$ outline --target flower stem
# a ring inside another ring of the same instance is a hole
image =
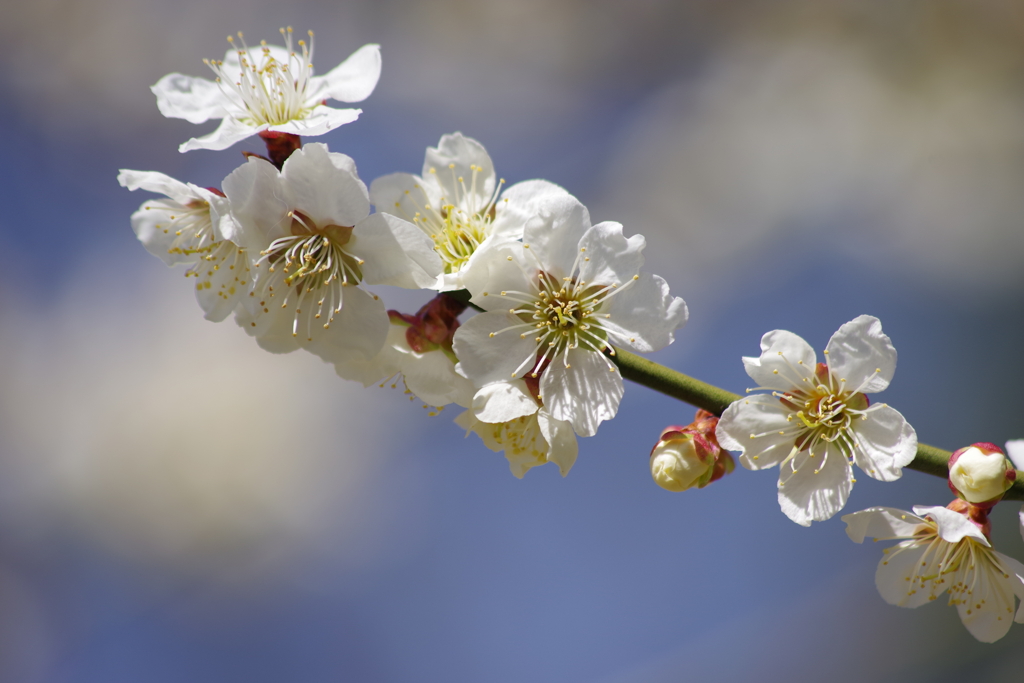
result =
[[[708,411],[719,417],[732,402],[741,396],[706,383],[627,351],[617,348],[609,355],[619,368],[623,378]],[[948,475],[948,461],[953,453],[928,445],[919,443],[915,459],[906,467],[946,479]],[[1024,500],[1024,472],[1020,472],[1013,486],[1003,495],[1003,500]],[[464,303],[469,303],[469,293],[464,290],[445,294]],[[477,310],[482,310],[473,304],[468,304]]]

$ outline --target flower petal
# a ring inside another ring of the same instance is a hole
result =
[[[985,577],[977,583],[978,588],[973,588],[963,595],[956,607],[964,627],[980,642],[993,643],[1005,636],[1013,622],[1016,589],[1014,585],[1021,582],[1014,573],[1002,574],[1006,568],[997,565],[988,571],[979,560],[972,573],[985,571]],[[994,556],[1010,559],[993,552]]]
[[[509,186],[502,194],[496,205],[495,216],[492,226],[492,234],[516,240],[522,239],[526,222],[538,214],[543,207],[551,202],[566,201],[572,197],[565,189],[553,183],[543,180],[529,180]]]
[[[536,356],[536,343],[532,337],[522,338],[516,329],[500,332],[504,329],[522,324],[521,320],[508,312],[494,311],[476,315],[460,326],[454,335],[453,347],[463,373],[479,387],[493,382],[510,380],[514,371],[519,379],[531,370]]]
[[[788,419],[789,410],[776,398],[767,394],[756,394],[736,401],[729,405],[723,414],[716,429],[716,436],[723,448],[743,453],[739,460],[745,468],[753,470],[767,469],[780,463],[793,450],[797,433]]]
[[[744,357],[743,362],[747,373],[760,387],[785,391],[812,385],[817,355],[807,342],[794,333],[784,330],[775,330],[764,334],[760,344],[762,353],[758,358]]]
[[[1016,470],[1024,470],[1024,438],[1017,440],[1011,440],[1006,442],[1006,454],[1013,464]]]
[[[555,420],[542,408],[537,415],[538,424],[542,434],[548,444],[547,461],[556,463],[563,477],[567,475],[578,457],[578,445],[576,435],[571,424],[566,421]]]
[[[121,169],[117,178],[120,185],[132,191],[140,189],[151,192],[162,194],[182,205],[186,205],[196,199],[206,199],[199,195],[194,187],[161,173],[153,171],[140,171],[128,169]],[[207,195],[213,195],[207,191],[203,191]]]
[[[281,171],[281,183],[285,193],[284,201],[290,209],[301,211],[321,228],[331,225],[352,227],[369,215],[369,195],[366,187],[355,173],[355,165],[351,158],[342,154],[329,152],[327,146],[321,143],[310,143],[295,151],[284,164]]]
[[[414,225],[396,216],[383,213],[375,213],[358,222],[352,232],[351,251],[366,262],[361,265],[364,279],[369,284],[381,284],[413,289],[432,287],[443,269],[443,264],[433,248],[433,241]]]
[[[888,604],[911,608],[917,607],[929,601],[935,587],[934,582],[928,582],[928,588],[921,587],[913,578],[917,570],[921,565],[921,560],[927,546],[913,541],[906,541],[890,548],[880,561],[876,569],[875,584],[881,596]]]
[[[282,124],[270,125],[266,127],[267,130],[307,137],[313,137],[322,135],[341,126],[357,120],[362,113],[362,109],[348,108],[339,109],[322,105],[318,105],[302,118],[292,119]]]
[[[983,545],[990,547],[990,543],[979,528],[965,515],[942,506],[914,506],[913,510],[918,516],[931,518],[936,524],[939,536],[944,540],[950,543],[956,543],[967,537],[973,538]]]
[[[367,98],[373,91],[378,83],[381,71],[380,45],[368,44],[361,47],[335,68],[322,76],[314,76],[309,84],[314,90],[316,100],[329,98],[344,102],[358,102]]]
[[[880,321],[873,316],[861,315],[840,327],[827,344],[827,361],[832,374],[844,383],[847,390],[868,393],[883,391],[889,384],[896,368],[897,354],[888,336],[883,333]]]
[[[201,123],[211,119],[223,118],[229,116],[229,101],[217,83],[206,79],[188,76],[177,73],[171,73],[162,78],[150,88],[156,97],[159,111],[166,117],[184,119],[192,123]]]
[[[507,243],[503,245],[479,249],[472,257],[472,264],[462,280],[473,296],[470,302],[486,310],[507,310],[515,305],[514,301],[502,296],[502,292],[519,292],[532,296],[536,290],[535,283],[529,281],[525,271],[529,271],[522,244]]]
[[[507,422],[523,416],[532,415],[538,411],[537,400],[529,394],[524,381],[518,380],[509,382],[504,381],[491,383],[483,387],[474,395],[472,409],[476,418],[482,422],[496,424]]]
[[[824,521],[838,513],[845,505],[853,485],[852,468],[846,457],[837,449],[828,448],[825,455],[812,455],[805,451],[800,452],[788,463],[781,465],[779,481],[778,498],[782,510],[792,521],[808,527],[812,521]],[[819,458],[824,458],[825,464],[821,466]]]
[[[627,239],[622,235],[622,224],[611,222],[603,222],[591,227],[580,239],[579,246],[581,250],[585,249],[585,260],[581,260],[579,267],[579,278],[589,284],[625,286],[639,272],[644,262],[642,252],[645,246],[645,238],[641,235],[634,235]]]
[[[570,195],[563,197],[554,197],[542,205],[538,213],[525,224],[523,240],[528,245],[532,255],[527,262],[534,268],[541,268],[559,279],[572,275],[571,271],[580,252],[580,240],[591,226],[589,213],[585,206]]]
[[[855,416],[852,431],[858,447],[853,451],[856,464],[870,476],[879,480],[889,482],[900,478],[902,474],[901,468],[905,467],[914,459],[917,449],[917,437],[916,432],[899,412],[887,405],[873,406],[864,416],[866,420]]]
[[[439,183],[444,202],[459,205],[457,206],[470,213],[482,211],[493,194],[495,187],[495,174],[492,161],[485,149],[477,140],[456,133],[442,136],[437,148],[427,148],[422,174],[424,178],[431,177]]]
[[[267,128],[267,126],[253,126],[227,115],[221,122],[217,129],[207,135],[197,138],[192,138],[179,146],[179,152],[185,152],[197,149],[205,149],[217,151],[225,149]]]
[[[866,537],[878,539],[888,539],[904,537],[912,537],[919,526],[928,522],[924,519],[906,511],[894,508],[882,507],[874,507],[865,510],[845,515],[840,519],[847,525],[846,530],[849,537],[856,543],[862,543]]]
[[[552,418],[570,422],[578,436],[591,436],[595,434],[600,423],[615,416],[624,391],[622,378],[617,368],[598,352],[576,348],[567,353],[568,367],[564,364],[561,356],[553,360],[541,377],[541,393],[545,407]]]
[[[240,245],[248,251],[251,259],[258,259],[260,251],[264,249],[275,239],[287,234],[291,224],[285,218],[291,208],[285,200],[277,169],[267,161],[252,157],[226,177],[221,185],[231,205],[231,211],[240,228]]]
[[[438,407],[447,405],[456,401],[464,389],[463,384],[468,384],[468,380],[456,374],[454,368],[454,363],[441,349],[420,354],[411,351],[402,355],[401,368],[407,388],[417,397],[426,404]]]
[[[358,287],[345,287],[341,312],[336,313],[329,329],[323,329],[322,325],[313,328],[313,340],[304,344],[306,349],[328,362],[332,363],[351,354],[358,355],[370,360],[380,352],[386,339],[390,325],[383,301],[378,297]]]
[[[251,284],[249,273],[249,260],[245,252],[233,243],[222,241],[195,266],[196,299],[204,311],[206,319],[215,322],[220,322],[235,310],[249,291]]]
[[[643,272],[625,291],[612,297],[609,302],[599,309],[600,314],[611,316],[601,322],[615,345],[626,347],[638,352],[647,353],[663,348],[674,341],[674,330],[685,324],[688,316],[688,309],[682,298],[671,296],[668,285],[661,277]]]

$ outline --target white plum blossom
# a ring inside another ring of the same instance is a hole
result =
[[[747,469],[758,470],[779,465],[778,499],[782,510],[791,520],[806,526],[830,518],[844,507],[854,482],[852,462],[874,478],[887,482],[897,480],[916,454],[917,434],[899,412],[885,404],[870,405],[866,394],[882,391],[888,386],[896,368],[896,352],[877,318],[863,315],[841,326],[827,344],[824,363],[818,363],[815,352],[800,336],[778,329],[762,336],[760,358],[743,357],[746,373],[767,393],[752,395],[733,402],[724,413],[716,430],[721,447],[742,452],[741,462]]]
[[[119,183],[130,190],[140,189],[165,195],[166,199],[147,200],[131,217],[131,224],[138,238],[148,251],[170,266],[181,264],[190,266],[184,275],[196,278],[196,297],[208,320],[219,322],[228,316],[250,290],[249,260],[243,249],[233,242],[237,237],[237,227],[231,215],[228,200],[219,192],[184,183],[158,172],[121,169],[118,178]]]
[[[165,116],[201,123],[211,119],[222,119],[220,126],[208,135],[190,140],[180,146],[181,152],[197,149],[221,150],[262,131],[268,131],[303,136],[317,136],[358,119],[361,109],[336,109],[326,106],[327,99],[349,102],[361,102],[372,93],[380,76],[381,64],[379,45],[365,45],[324,76],[315,76],[313,66],[313,31],[309,32],[309,45],[303,40],[298,41],[299,53],[294,48],[291,27],[281,30],[286,46],[270,46],[265,43],[251,48],[245,45],[239,32],[240,49],[235,46],[233,37],[227,39],[232,45],[222,61],[204,60],[216,75],[216,81],[174,73],[161,78],[151,89],[156,96],[159,110]]]
[[[442,266],[428,239],[414,226],[393,216],[369,213],[368,193],[350,156],[329,152],[324,144],[307,144],[289,157],[280,171],[264,159],[253,157],[226,177],[223,186],[240,229],[242,243],[250,256],[254,286],[235,318],[268,351],[283,353],[302,347],[333,363],[351,353],[370,360],[381,350],[388,332],[389,320],[380,298],[358,286],[362,283],[418,288],[434,282]]]
[[[1024,439],[1011,440],[1006,442],[1006,455],[1010,460],[1016,470],[1024,470]],[[1022,538],[1024,538],[1024,505],[1019,512],[1020,528]]]
[[[1007,633],[1013,621],[1024,622],[1024,606],[1015,613],[1015,596],[1024,600],[1024,564],[994,550],[984,532],[964,514],[947,508],[916,506],[913,514],[899,509],[878,507],[843,516],[850,538],[860,544],[867,536],[880,540],[903,540],[895,546],[886,549],[876,571],[876,585],[883,599],[890,604],[911,608],[918,607],[948,592],[950,605],[955,605],[963,624],[974,637],[983,642],[995,642]]]
[[[491,158],[480,143],[459,133],[442,136],[437,148],[427,148],[421,177],[399,172],[376,179],[371,185],[371,199],[377,210],[397,215],[418,225],[432,240],[446,268],[433,288],[442,291],[472,289],[472,275],[483,254],[497,245],[520,240],[527,220],[536,214],[538,206],[554,197],[569,197],[564,189],[548,181],[531,180],[515,184],[502,191],[503,180],[497,180]]]
[[[491,383],[483,387],[473,396],[472,405],[455,419],[456,424],[479,435],[487,447],[493,451],[503,451],[508,461],[510,470],[516,478],[522,478],[529,469],[550,462],[557,464],[562,476],[566,476],[577,458],[578,444],[571,424],[552,417],[536,396],[536,381],[512,380]]]
[[[688,313],[683,299],[671,296],[666,282],[658,276],[639,272],[643,262],[644,237],[636,235],[626,240],[619,223],[605,222],[591,227],[588,210],[571,196],[551,199],[525,226],[524,241],[488,251],[479,284],[471,286],[472,302],[486,310],[463,324],[455,335],[454,347],[462,372],[478,386],[525,377],[540,378],[539,395],[547,413],[555,420],[569,422],[579,436],[593,436],[601,422],[615,416],[623,391],[622,376],[604,352],[614,345],[641,352],[652,352],[673,342],[673,331],[684,323]]]

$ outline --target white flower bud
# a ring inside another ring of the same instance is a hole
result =
[[[951,466],[949,472],[949,481],[969,503],[978,504],[998,498],[1012,485],[1012,480],[1007,477],[1008,467],[1012,472],[1012,467],[1001,451],[994,451],[980,448],[975,445],[963,450]]]
[[[652,477],[659,486],[670,491],[683,491],[700,485],[714,466],[714,458],[701,458],[691,435],[676,432],[673,438],[659,441],[653,450],[650,462]]]

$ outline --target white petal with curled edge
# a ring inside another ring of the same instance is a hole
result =
[[[519,326],[504,332],[500,330],[524,324],[520,319],[506,312],[495,311],[478,314],[461,325],[454,335],[453,347],[456,355],[460,360],[459,366],[466,377],[473,381],[476,386],[483,386],[492,382],[513,380],[512,373],[516,371],[516,378],[521,378],[532,369],[536,358],[536,343],[532,336],[521,338]],[[526,325],[521,329],[528,330],[530,326]]]
[[[184,119],[192,123],[201,123],[211,119],[223,118],[229,116],[229,100],[217,83],[206,79],[188,76],[177,73],[171,73],[162,78],[150,89],[156,97],[159,111],[166,117]]]
[[[784,330],[774,330],[763,335],[760,345],[762,352],[758,358],[744,357],[743,362],[747,374],[761,387],[785,391],[795,387],[799,388],[813,385],[816,362],[816,354],[807,342],[794,333]]]
[[[523,238],[524,244],[529,244],[530,253],[526,262],[533,269],[539,268],[559,279],[572,275],[571,270],[579,254],[580,240],[591,227],[589,213],[585,206],[569,194],[565,197],[555,197],[541,206],[536,216],[530,219],[525,225]]]
[[[358,222],[352,232],[351,253],[366,261],[361,266],[364,279],[368,284],[392,285],[409,289],[428,288],[436,284],[438,276],[443,269],[443,265],[433,248],[433,242],[414,225],[394,215],[383,213],[375,213]]]
[[[778,464],[789,455],[794,447],[796,434],[787,418],[789,411],[778,399],[765,393],[742,398],[730,404],[724,412],[716,429],[716,435],[721,446],[729,450],[743,452],[740,461],[745,468],[753,470],[767,469]]]
[[[342,309],[335,316],[328,330],[322,328],[315,333],[313,341],[305,344],[306,349],[331,363],[350,354],[354,354],[370,360],[380,352],[386,339],[390,325],[383,301],[359,287],[345,287]]]
[[[645,238],[641,235],[634,235],[627,240],[622,233],[622,225],[614,222],[603,222],[591,227],[581,238],[578,245],[582,253],[579,266],[579,278],[589,284],[600,285],[616,284],[622,287],[638,274],[644,262],[642,252],[645,246]]]
[[[858,447],[853,451],[856,464],[870,476],[881,481],[891,482],[901,477],[902,473],[901,468],[905,467],[914,459],[917,449],[917,437],[916,432],[899,412],[887,405],[874,408],[865,415],[866,419],[854,416],[853,433]]]
[[[845,515],[840,520],[847,524],[846,531],[851,540],[857,543],[862,543],[865,538],[887,539],[903,537],[912,537],[919,526],[927,524],[926,520],[907,511],[894,508],[882,507],[875,507]]]
[[[555,358],[541,376],[541,393],[546,410],[555,419],[570,422],[579,436],[594,436],[600,423],[615,416],[624,391],[623,380],[617,368],[598,352],[578,348],[569,350],[567,356],[570,367],[566,368],[561,354]]]
[[[915,584],[912,578],[921,564],[921,560],[927,546],[910,541],[906,541],[890,548],[879,562],[875,575],[875,583],[880,595],[888,604],[905,607],[916,607],[927,602],[930,595],[930,591],[917,587],[917,593],[911,594]]]
[[[269,126],[253,126],[227,115],[221,122],[217,129],[207,135],[189,140],[179,146],[179,152],[185,152],[197,149],[205,149],[217,151],[223,150],[265,129]]]
[[[367,44],[358,49],[340,64],[322,76],[313,77],[310,84],[313,89],[313,101],[328,98],[344,102],[358,102],[366,99],[373,91],[378,83],[381,71],[381,63],[380,46],[376,44]]]
[[[931,518],[936,524],[939,535],[942,539],[950,543],[956,543],[967,537],[973,538],[985,546],[990,547],[990,543],[979,528],[965,515],[941,506],[914,506],[913,510],[918,516]]]
[[[151,171],[140,171],[128,169],[121,169],[117,178],[120,185],[132,191],[140,189],[151,192],[162,194],[172,199],[182,205],[186,205],[193,200],[201,198],[195,191],[194,187],[159,172]],[[209,191],[204,191],[206,195],[210,195]]]
[[[509,382],[497,382],[486,385],[476,392],[473,398],[472,410],[476,418],[484,423],[498,424],[510,421],[526,415],[532,415],[538,411],[538,405],[536,399],[529,394],[524,381],[517,380]]]
[[[796,466],[796,471],[787,463],[780,467],[778,498],[782,510],[793,522],[809,527],[812,521],[823,521],[832,517],[845,506],[852,488],[852,469],[850,463],[837,449],[828,455],[824,466],[820,466],[816,460],[822,456],[811,459],[803,452],[791,462]]]
[[[1017,440],[1011,440],[1006,442],[1006,454],[1013,464],[1015,469],[1024,470],[1024,438]]]
[[[495,184],[495,174],[492,160],[480,142],[458,133],[442,136],[437,148],[427,148],[422,174],[424,178],[431,177],[439,184],[444,200],[470,212],[477,212],[482,210],[494,192]],[[474,172],[470,166],[477,166],[475,192],[473,180]]]
[[[542,408],[537,415],[538,424],[542,434],[548,445],[547,460],[557,465],[563,477],[567,475],[575,462],[578,454],[578,443],[572,425],[568,422],[554,419]]]
[[[285,193],[284,201],[290,209],[300,211],[321,228],[331,225],[352,227],[369,214],[369,195],[366,187],[355,173],[355,163],[347,155],[329,152],[327,146],[321,143],[313,143],[305,145],[290,155],[281,170],[281,183]]]
[[[362,113],[362,109],[348,108],[339,109],[322,105],[318,105],[302,118],[293,119],[281,124],[270,125],[265,127],[267,130],[301,136],[313,137],[322,135],[341,126],[357,120]]]
[[[617,294],[597,311],[599,316],[610,315],[601,321],[615,345],[626,347],[638,352],[647,353],[663,348],[674,341],[673,331],[684,325],[688,317],[688,309],[683,299],[671,296],[668,284],[661,277],[644,272],[627,290]]]
[[[565,189],[553,183],[543,180],[528,180],[509,186],[502,194],[496,205],[495,216],[492,226],[492,233],[500,238],[522,239],[526,222],[535,216],[548,204],[554,202],[567,202],[574,199]]]
[[[881,322],[873,316],[861,315],[840,327],[830,340],[827,346],[829,367],[833,375],[845,384],[846,390],[870,393],[882,391],[889,385],[896,367],[897,354],[888,336],[882,332]]]

